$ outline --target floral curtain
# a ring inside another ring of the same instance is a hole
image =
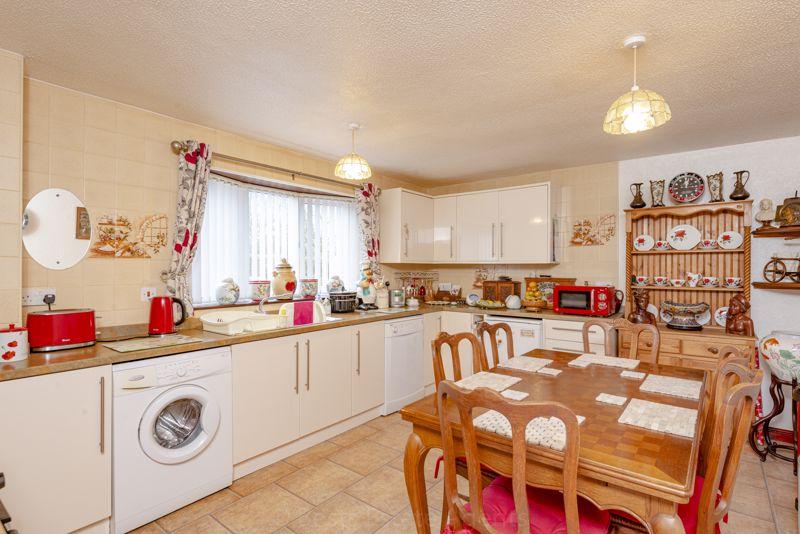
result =
[[[188,149],[179,155],[178,170],[179,176],[174,241],[169,270],[161,274],[169,293],[184,302],[188,314],[192,313],[193,309],[189,284],[189,270],[195,255],[196,247],[204,215],[210,170],[211,151],[208,145],[192,140],[186,142]]]
[[[378,198],[380,194],[380,189],[372,183],[364,183],[361,187],[356,189],[355,194],[358,207],[358,218],[361,231],[361,236],[363,243],[363,254],[362,259],[363,263],[369,263],[376,277],[380,277],[381,273],[379,260],[380,244],[379,234],[380,228],[379,221]]]

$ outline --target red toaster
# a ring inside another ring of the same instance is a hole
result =
[[[31,351],[49,351],[81,347],[93,345],[96,339],[95,324],[95,313],[93,309],[65,309],[63,310],[56,310],[32,312],[27,315],[26,324],[29,331],[29,343]]]

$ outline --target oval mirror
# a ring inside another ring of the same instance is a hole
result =
[[[79,198],[68,190],[54,188],[44,190],[36,194],[28,203],[23,214],[22,229],[22,239],[27,252],[33,259],[46,268],[57,270],[66,269],[73,266],[83,258],[91,245],[92,227],[88,212]]]

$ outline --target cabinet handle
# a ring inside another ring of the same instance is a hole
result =
[[[454,247],[453,243],[454,235],[454,227],[450,225],[450,258],[453,258],[454,254]]]
[[[409,228],[407,223],[403,223],[404,235],[404,243],[405,247],[404,256],[408,257],[408,250],[409,232]]]
[[[504,254],[503,239],[504,227],[504,223],[501,222],[500,225],[499,242],[500,240],[500,258],[502,258]]]
[[[357,341],[357,367],[356,371],[357,375],[360,375],[361,357],[361,346],[360,342],[361,338],[360,335],[360,331],[359,329],[356,333]]]
[[[306,358],[307,372],[307,376],[305,385],[307,392],[310,388],[310,340],[306,340]]]
[[[495,234],[496,224],[492,222],[491,229],[491,233],[492,237],[491,242],[491,257],[494,258],[495,254]]]
[[[710,353],[714,354],[718,354],[719,350],[717,347],[708,347],[707,349]]]
[[[296,378],[295,382],[294,391],[299,394],[299,341],[295,343],[296,361]]]
[[[566,348],[558,347],[554,346],[549,350],[561,351],[573,353],[577,354],[581,354],[582,352],[583,351],[578,351]]]
[[[105,377],[101,376],[99,380],[100,388],[100,435],[99,446],[101,454],[104,454],[105,450]]]
[[[646,341],[645,346],[648,348],[652,348],[652,342],[647,342]]]
[[[552,327],[553,330],[558,331],[577,332],[582,333],[583,329],[577,329],[561,327]]]

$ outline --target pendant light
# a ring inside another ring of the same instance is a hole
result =
[[[337,162],[334,173],[336,177],[347,180],[355,180],[359,181],[368,179],[372,176],[372,172],[369,163],[355,151],[355,136],[356,132],[361,126],[357,123],[351,123],[349,127],[351,131],[352,151],[344,156]]]
[[[630,37],[624,41],[625,46],[634,50],[634,70],[633,85],[630,91],[619,97],[610,107],[605,118],[603,129],[606,133],[617,135],[635,133],[648,130],[660,126],[670,120],[671,116],[670,108],[662,96],[653,91],[638,88],[637,79],[637,51],[639,47],[643,46],[646,40],[644,36],[639,35]]]

